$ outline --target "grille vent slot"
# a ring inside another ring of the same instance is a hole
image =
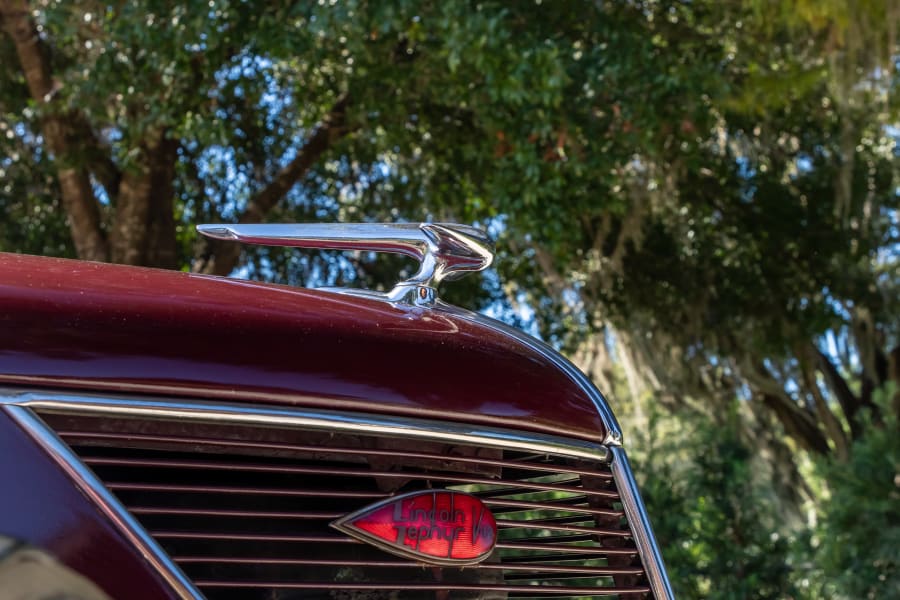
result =
[[[652,598],[608,464],[519,451],[490,449],[461,444],[397,440],[361,435],[143,419],[115,419],[42,413],[43,418],[135,516],[209,600],[402,600],[410,598],[501,600],[517,598],[614,598],[630,600]],[[494,512],[500,532],[496,551],[481,565],[463,568],[426,566],[390,554],[346,536],[327,526],[335,519],[391,495],[430,488],[459,490],[478,495]]]

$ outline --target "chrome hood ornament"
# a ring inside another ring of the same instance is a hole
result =
[[[419,261],[421,266],[415,275],[395,285],[391,291],[384,293],[362,289],[331,289],[335,291],[395,302],[430,306],[437,300],[436,287],[442,280],[454,280],[468,273],[486,269],[493,262],[493,247],[485,231],[465,225],[436,223],[405,224],[334,223],[310,224],[206,224],[197,226],[197,231],[208,237],[221,240],[230,240],[253,244],[306,248],[352,250],[403,254]]]

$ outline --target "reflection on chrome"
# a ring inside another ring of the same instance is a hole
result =
[[[199,233],[211,238],[254,244],[324,249],[351,250],[402,254],[420,262],[419,271],[410,278],[395,285],[390,292],[382,293],[370,290],[356,290],[340,289],[335,291],[390,301],[429,306],[436,301],[436,286],[443,280],[454,280],[469,272],[483,271],[493,262],[493,248],[485,231],[464,225],[427,223],[415,224],[337,223],[301,223],[297,224],[205,224],[196,226]]]

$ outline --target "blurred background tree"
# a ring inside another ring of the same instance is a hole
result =
[[[498,271],[447,288],[447,298],[518,324],[568,352],[613,397],[632,440],[663,438],[659,451],[639,452],[644,483],[680,592],[690,597],[769,598],[799,595],[898,598],[896,557],[900,481],[896,450],[900,370],[900,237],[897,0],[855,2],[581,2],[183,1],[0,0],[0,249],[250,277],[291,283],[385,286],[411,265],[382,257],[287,252],[204,242],[192,230],[197,222],[454,220],[484,225],[499,239]],[[871,517],[878,529],[853,529]]]

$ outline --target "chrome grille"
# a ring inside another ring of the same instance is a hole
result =
[[[606,598],[639,599],[652,597],[608,466],[605,462],[441,442],[408,441],[364,435],[152,419],[105,418],[47,413],[40,416],[103,481],[210,600],[336,598],[350,600],[406,599]],[[335,519],[390,495],[429,488],[455,489],[478,495],[491,509],[501,530],[496,551],[484,564],[465,568],[434,567],[399,558],[337,532],[327,525]]]

